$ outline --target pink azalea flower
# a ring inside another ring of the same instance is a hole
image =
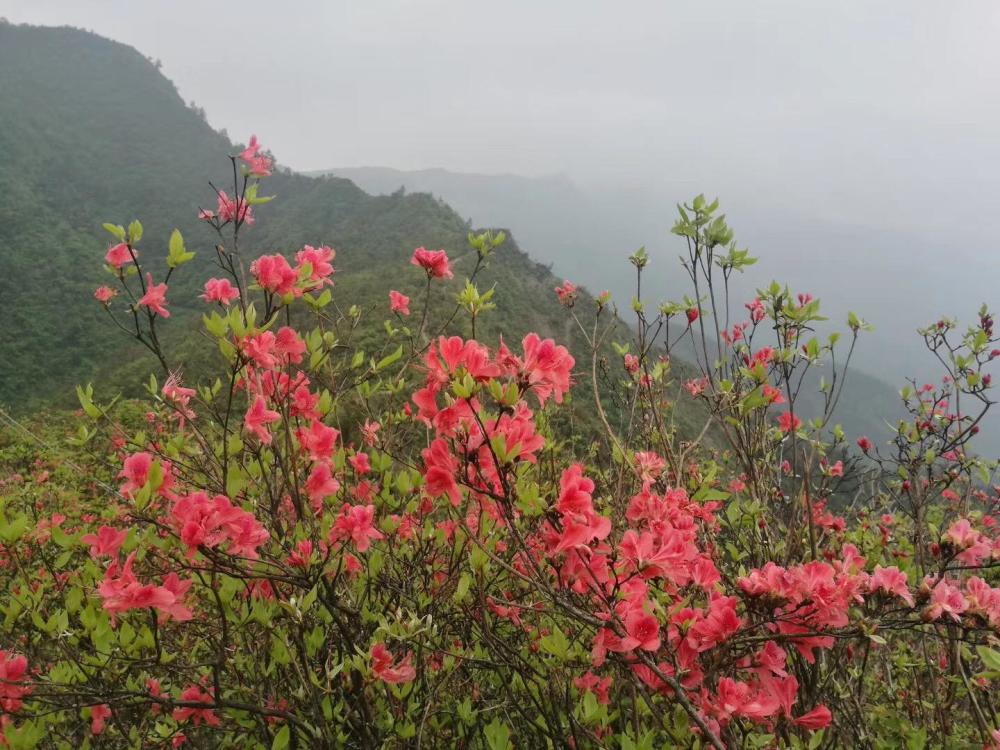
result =
[[[163,396],[169,401],[171,401],[177,410],[177,415],[182,427],[185,419],[193,419],[196,415],[188,406],[190,401],[196,394],[195,389],[184,387],[181,385],[179,376],[175,373],[171,373],[166,380],[162,389]]]
[[[96,289],[94,293],[94,298],[98,301],[107,306],[111,299],[118,295],[117,291],[107,286],[101,286]]]
[[[446,441],[441,438],[437,438],[431,442],[429,447],[421,452],[425,469],[424,473],[425,489],[433,497],[444,495],[448,496],[453,506],[457,507],[461,501],[461,493],[455,478],[458,468],[458,461],[452,454]]]
[[[90,545],[90,553],[92,557],[116,557],[127,536],[127,530],[118,530],[109,526],[101,526],[96,534],[89,534],[81,537],[80,542]]]
[[[745,304],[746,309],[749,311],[751,321],[756,324],[763,320],[766,314],[765,308],[759,298],[756,298],[750,302]]]
[[[416,676],[416,672],[412,664],[412,652],[408,652],[405,657],[394,665],[392,663],[392,655],[382,642],[373,645],[370,653],[372,662],[372,672],[375,677],[389,684],[397,684],[411,682]]]
[[[453,274],[450,269],[449,260],[444,250],[442,249],[432,251],[428,250],[423,247],[416,248],[411,259],[411,264],[422,268],[427,272],[428,277],[453,279]]]
[[[635,465],[642,481],[647,482],[655,480],[662,472],[666,465],[666,461],[654,452],[650,452],[637,451],[634,455]]]
[[[215,548],[225,543],[228,554],[258,559],[258,548],[268,540],[270,535],[251,513],[235,505],[225,495],[216,495],[210,499],[206,492],[200,491],[189,494],[177,501],[171,512],[171,524],[179,534],[181,542],[186,546],[188,558],[193,557],[199,548]]]
[[[802,424],[801,419],[790,412],[783,412],[778,419],[779,428],[782,432],[787,433],[797,430]]]
[[[832,716],[830,710],[824,705],[819,705],[811,711],[793,720],[796,725],[815,731],[829,726],[832,720]]]
[[[257,155],[247,160],[249,171],[252,176],[260,178],[270,176],[273,163],[272,158],[262,155]]]
[[[254,335],[246,336],[239,341],[239,348],[242,354],[255,365],[261,369],[268,370],[276,368],[279,362],[275,349],[276,336],[270,331],[265,331]]]
[[[371,465],[369,460],[369,456],[365,453],[356,453],[347,459],[357,474],[362,476],[368,474],[371,470]]]
[[[318,463],[308,477],[306,484],[306,490],[314,507],[321,503],[325,498],[335,494],[340,490],[340,482],[334,477],[328,464],[324,463]]]
[[[367,551],[370,547],[371,540],[382,540],[385,536],[373,526],[375,509],[374,505],[360,506],[352,506],[345,504],[342,509],[331,530],[329,538],[331,543],[346,539],[350,539],[354,544],[357,551],[362,553]]]
[[[944,535],[944,540],[950,542],[956,549],[963,550],[971,547],[978,542],[981,535],[976,529],[974,529],[968,519],[963,518],[953,522]]]
[[[239,154],[239,158],[245,161],[248,161],[256,157],[261,147],[256,135],[252,134],[249,140],[247,147]]]
[[[692,397],[696,397],[703,393],[709,384],[708,378],[690,379],[684,383],[684,387]]]
[[[204,723],[209,726],[220,726],[221,722],[212,708],[215,702],[212,694],[203,690],[198,685],[190,685],[181,694],[181,701],[186,703],[205,704],[194,706],[181,706],[173,710],[172,717],[177,722],[191,720],[195,726]]]
[[[211,278],[206,281],[204,287],[204,293],[200,296],[204,301],[212,303],[213,302],[224,305],[228,305],[240,296],[238,289],[232,285],[228,279],[222,278]]]
[[[17,712],[23,705],[23,697],[31,692],[30,687],[24,684],[27,668],[27,659],[22,655],[16,655],[4,650],[0,650],[0,711],[11,713]]]
[[[252,263],[250,269],[261,288],[272,293],[283,295],[296,292],[296,284],[298,280],[298,272],[292,268],[285,257],[279,254],[261,256]]]
[[[266,177],[271,175],[271,169],[274,161],[269,157],[261,153],[262,147],[255,135],[252,135],[246,148],[239,154],[239,158],[247,164],[251,175],[257,177]]]
[[[660,647],[659,624],[655,616],[644,611],[640,608],[633,608],[624,617],[627,636],[622,640],[621,645],[623,649],[630,650],[637,648],[649,651],[657,651]]]
[[[262,443],[268,446],[271,442],[272,436],[266,425],[279,421],[281,417],[278,412],[267,409],[265,397],[258,395],[245,415],[244,425],[247,430],[257,436]]]
[[[147,273],[147,292],[138,300],[138,304],[146,307],[154,313],[159,315],[164,318],[168,318],[170,314],[166,307],[167,302],[166,298],[167,286],[166,282],[154,285],[151,273]]]
[[[762,389],[762,394],[769,404],[779,405],[785,403],[785,400],[780,390],[772,385],[765,384]]]
[[[336,254],[334,250],[326,245],[317,248],[307,245],[296,253],[297,266],[296,271],[301,274],[305,265],[308,264],[311,270],[307,277],[312,283],[313,287],[317,288],[327,285],[333,285],[333,281],[328,277],[334,273],[332,262]]]
[[[587,671],[582,677],[574,678],[573,683],[576,688],[582,692],[590,692],[594,694],[597,700],[600,705],[608,705],[610,701],[609,695],[609,691],[612,681],[611,677],[600,678],[591,671]]]
[[[243,199],[230,198],[225,191],[219,191],[218,196],[217,214],[222,223],[226,223],[237,220],[249,226],[255,223],[252,207]]]
[[[113,246],[106,252],[105,259],[108,264],[116,269],[120,269],[123,265],[133,261],[132,254],[138,255],[138,251],[134,251],[130,252],[128,245],[124,242]]]
[[[308,428],[299,428],[295,433],[302,450],[307,453],[312,461],[326,461],[331,458],[335,449],[337,440],[340,434],[338,430],[328,426],[317,420],[313,420]]]
[[[371,422],[367,418],[361,428],[364,441],[367,445],[372,446],[376,444],[378,431],[382,428],[380,422]]]
[[[894,566],[885,568],[877,565],[870,578],[869,588],[874,591],[878,590],[898,597],[903,600],[910,606],[914,606],[914,599],[909,589],[907,577],[899,568]]]
[[[92,706],[91,711],[91,731],[92,735],[100,735],[103,731],[105,727],[105,723],[106,719],[111,717],[112,713],[110,707],[106,704]]]
[[[574,303],[577,297],[577,286],[569,281],[564,279],[563,285],[555,288],[555,290],[559,303],[568,307]]]
[[[929,605],[924,612],[924,618],[929,621],[939,620],[945,614],[956,622],[960,621],[960,615],[967,609],[967,604],[960,590],[945,580],[941,580],[933,588]]]
[[[296,364],[301,363],[303,356],[307,349],[306,344],[290,326],[281,327],[275,337],[274,347],[277,354],[284,362]]]
[[[409,308],[410,298],[407,296],[393,289],[389,292],[390,310],[404,316],[408,316],[411,314]]]
[[[180,604],[177,592],[182,588],[186,591],[187,586],[180,587],[173,581],[171,587],[140,583],[132,570],[135,556],[134,552],[127,557],[123,567],[119,569],[118,562],[114,560],[107,570],[103,581],[98,587],[98,593],[103,601],[103,608],[112,615],[135,609],[143,609],[154,608],[161,611],[163,615],[182,621],[191,619],[192,613]],[[177,574],[171,574],[175,579]]]

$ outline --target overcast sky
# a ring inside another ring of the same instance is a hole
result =
[[[531,174],[563,172],[582,182],[694,185],[733,198],[780,195],[818,218],[914,228],[914,218],[936,230],[1000,208],[997,173],[1000,108],[1000,2],[896,0],[655,2],[374,0],[343,2],[324,0],[211,2],[187,0],[0,0],[0,13],[13,21],[89,28],[159,58],[185,98],[205,107],[211,123],[239,139],[255,131],[286,165],[300,170],[365,164]]]

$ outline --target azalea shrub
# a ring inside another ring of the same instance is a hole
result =
[[[573,350],[537,333],[477,341],[476,324],[504,289],[479,291],[475,277],[504,248],[501,234],[469,235],[476,268],[459,284],[446,249],[401,252],[399,266],[423,280],[420,300],[393,290],[381,301],[339,299],[335,282],[335,251],[323,245],[244,258],[239,242],[264,210],[271,159],[253,138],[233,160],[233,183],[200,212],[218,273],[204,281],[201,338],[214,355],[214,375],[189,383],[164,343],[173,279],[195,255],[175,230],[164,259],[136,222],[104,225],[113,238],[104,257],[110,280],[93,295],[115,325],[156,357],[145,401],[103,398],[92,385],[77,389],[83,411],[65,462],[9,447],[0,459],[23,468],[0,483],[3,590],[0,594],[0,718],[7,747],[424,748],[891,748],[1000,747],[998,538],[993,463],[975,456],[972,444],[993,402],[989,368],[1000,355],[992,318],[984,307],[968,329],[942,319],[920,332],[943,372],[901,390],[906,417],[885,437],[846,435],[834,420],[852,350],[868,324],[851,314],[843,334],[830,330],[816,299],[774,283],[749,300],[730,300],[730,280],[753,262],[713,203],[700,196],[679,208],[675,228],[691,290],[681,301],[654,304],[640,295],[651,260],[643,250],[632,255],[638,286],[624,325],[608,293],[593,297],[567,282],[554,291],[587,346]],[[706,417],[700,435],[679,431],[674,415],[696,406]],[[676,383],[672,360],[693,361],[697,374]],[[442,297],[454,299],[453,312],[440,319],[429,312]]]

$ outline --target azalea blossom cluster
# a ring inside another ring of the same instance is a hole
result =
[[[256,137],[234,159],[234,184],[202,218],[233,246],[217,250],[220,273],[201,286],[204,331],[219,371],[207,379],[174,369],[154,333],[169,315],[167,287],[141,266],[136,245],[142,228],[116,228],[104,261],[128,293],[138,338],[157,354],[165,379],[147,385],[151,405],[115,416],[80,388],[83,412],[94,424],[77,439],[107,444],[114,464],[96,478],[78,478],[97,506],[45,515],[22,539],[5,529],[0,570],[39,572],[11,590],[46,592],[31,636],[0,652],[0,723],[14,732],[62,711],[102,741],[126,728],[151,746],[255,742],[270,747],[382,746],[410,742],[457,747],[485,734],[491,746],[635,746],[788,747],[855,742],[861,719],[893,710],[910,721],[880,746],[903,746],[930,720],[909,691],[955,695],[953,712],[979,716],[964,735],[985,744],[998,740],[986,704],[1000,623],[1000,588],[992,569],[1000,558],[995,506],[987,484],[968,480],[972,463],[962,438],[976,425],[952,406],[955,388],[985,392],[982,378],[959,378],[912,393],[913,425],[899,428],[897,463],[887,464],[873,438],[826,437],[789,382],[834,347],[809,338],[819,301],[772,286],[744,305],[747,319],[730,324],[700,276],[692,299],[663,305],[651,324],[638,298],[635,346],[605,347],[609,299],[564,281],[547,304],[580,324],[566,345],[533,332],[489,340],[459,311],[437,329],[425,325],[434,295],[449,296],[463,256],[424,247],[400,253],[399,266],[426,280],[423,303],[396,289],[380,288],[373,326],[333,298],[334,250],[324,244],[248,258],[246,276],[236,247],[240,229],[256,223],[257,183],[274,169]],[[700,197],[683,209],[675,233],[690,241],[689,273],[719,268],[727,274],[747,264],[713,206]],[[679,389],[671,389],[670,319],[682,337],[713,339]],[[857,479],[862,459],[878,469],[868,513],[849,515],[839,484]],[[700,433],[682,433],[673,422],[677,398],[697,397],[711,420]],[[971,342],[979,365],[992,360],[992,318],[984,312]],[[117,291],[103,286],[93,295],[110,314],[118,313]],[[186,258],[182,240],[171,238],[169,274]],[[50,476],[38,471],[33,488],[43,508]],[[579,380],[588,380],[590,404],[578,405]],[[637,252],[632,261],[641,274],[650,259]],[[68,643],[87,657],[67,661]],[[293,306],[317,312],[311,325]],[[611,360],[619,376],[601,380]]]
[[[191,620],[192,611],[182,603],[193,582],[189,580],[182,581],[175,571],[167,574],[160,585],[140,582],[132,570],[137,552],[132,552],[120,567],[117,558],[108,566],[104,580],[98,588],[98,592],[102,600],[105,611],[114,616],[131,610],[153,608],[164,618],[171,618],[178,621]]]
[[[251,271],[259,286],[267,292],[281,296],[301,297],[303,293],[334,284],[330,277],[334,271],[332,264],[336,253],[332,248],[325,246],[317,248],[306,245],[295,256],[296,263],[293,267],[284,256],[279,254],[261,256],[251,264]]]
[[[650,451],[637,456],[637,470],[643,478],[642,491],[630,500],[625,516],[629,528],[613,536],[612,520],[594,506],[595,485],[578,463],[563,471],[553,514],[529,535],[516,565],[530,571],[544,561],[554,566],[554,585],[587,597],[588,609],[605,624],[594,633],[590,666],[601,669],[609,654],[617,654],[648,689],[671,694],[667,679],[677,677],[701,709],[706,725],[718,727],[737,717],[768,723],[784,716],[812,729],[827,725],[830,714],[824,705],[793,715],[798,683],[787,673],[786,652],[773,640],[745,659],[750,682],[723,681],[712,691],[706,683],[703,662],[712,660],[710,652],[735,636],[749,621],[739,614],[740,598],[721,593],[719,572],[705,542],[720,504],[692,502],[683,488],[657,492],[654,486],[666,462]],[[495,358],[482,344],[454,338],[433,342],[426,357],[427,385],[414,395],[418,418],[435,431],[430,447],[423,451],[425,484],[430,495],[446,497],[452,506],[464,508],[468,519],[485,512],[500,528],[516,521],[503,511],[515,461],[533,462],[543,444],[523,399],[497,420],[472,394],[439,402],[449,383],[483,384],[511,379],[522,399],[533,386],[541,405],[550,395],[558,401],[566,391],[572,361],[566,351],[530,336],[524,341],[525,357],[516,359],[504,346]],[[776,621],[775,635],[791,638],[796,647],[813,659],[812,648],[831,646],[831,637],[803,636],[816,628],[846,626],[846,608],[853,594],[860,595],[860,583],[854,590],[838,591],[839,614],[817,605],[810,611],[823,613],[815,623],[803,612],[804,624]],[[494,610],[515,622],[524,622],[520,609],[500,606]],[[539,345],[549,350],[550,356],[534,356]],[[591,671],[579,680],[600,679]],[[797,598],[800,604],[813,590]]]

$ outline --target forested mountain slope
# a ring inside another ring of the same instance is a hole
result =
[[[171,280],[169,298],[173,314],[166,328],[179,343],[196,328],[196,314],[205,311],[193,280],[202,279],[213,254],[214,234],[196,219],[199,206],[215,207],[210,181],[224,189],[233,183],[224,155],[236,149],[226,136],[211,129],[198,109],[187,106],[156,65],[132,48],[80,30],[1,25],[0,30],[0,210],[0,284],[8,322],[0,331],[0,401],[21,411],[50,402],[66,403],[74,384],[124,368],[129,375],[156,363],[112,326],[92,297],[95,286],[108,281],[100,261],[109,239],[100,222],[127,223],[134,217],[144,222],[143,254],[165,254],[169,232],[177,226],[198,258]],[[370,196],[346,179],[309,177],[279,170],[266,184],[276,200],[258,208],[258,225],[246,230],[242,250],[249,258],[266,251],[292,251],[305,243],[336,247],[337,289],[352,299],[369,299],[379,325],[386,315],[387,290],[394,287],[417,298],[422,287],[420,272],[408,264],[414,246],[443,247],[453,259],[456,279],[439,290],[438,304],[449,302],[472,269],[475,254],[467,248],[468,224],[448,206],[428,195]],[[499,281],[495,310],[484,321],[484,337],[518,339],[529,329],[569,341],[572,331],[552,292],[557,279],[519,250],[510,237],[479,280],[482,290]]]

